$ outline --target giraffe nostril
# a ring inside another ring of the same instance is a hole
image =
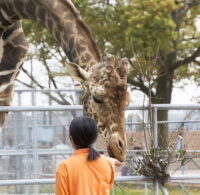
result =
[[[120,141],[119,139],[118,144],[121,150],[122,147],[123,149],[123,144],[121,140]]]

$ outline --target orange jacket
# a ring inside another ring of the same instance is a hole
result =
[[[107,157],[102,154],[97,160],[91,161],[87,161],[88,152],[89,152],[88,148],[86,149],[81,149],[77,150],[73,153],[71,157],[61,162],[58,167],[56,173],[56,195],[109,195],[114,179],[115,174],[114,167],[114,161]]]

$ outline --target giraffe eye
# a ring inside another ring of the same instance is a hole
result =
[[[102,98],[99,98],[98,96],[98,98],[94,96],[93,95],[93,99],[96,103],[100,104],[104,103]]]

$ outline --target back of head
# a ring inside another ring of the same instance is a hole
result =
[[[89,148],[89,152],[88,159],[89,161],[97,159],[99,156],[99,155],[96,150],[92,147],[92,145],[96,140],[98,135],[98,131],[96,123],[93,119],[90,118],[85,116],[81,116],[81,117],[74,118],[71,123],[69,129],[69,134],[71,137],[74,143],[75,144],[76,144],[78,148]]]

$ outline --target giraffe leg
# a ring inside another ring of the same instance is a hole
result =
[[[12,102],[14,87],[14,82],[22,66],[24,59],[26,56],[28,49],[28,45],[27,43],[22,29],[21,22],[18,21],[5,30],[2,34],[0,38],[0,106],[9,106]],[[6,112],[0,112],[0,129],[1,129],[6,118],[7,114]]]

